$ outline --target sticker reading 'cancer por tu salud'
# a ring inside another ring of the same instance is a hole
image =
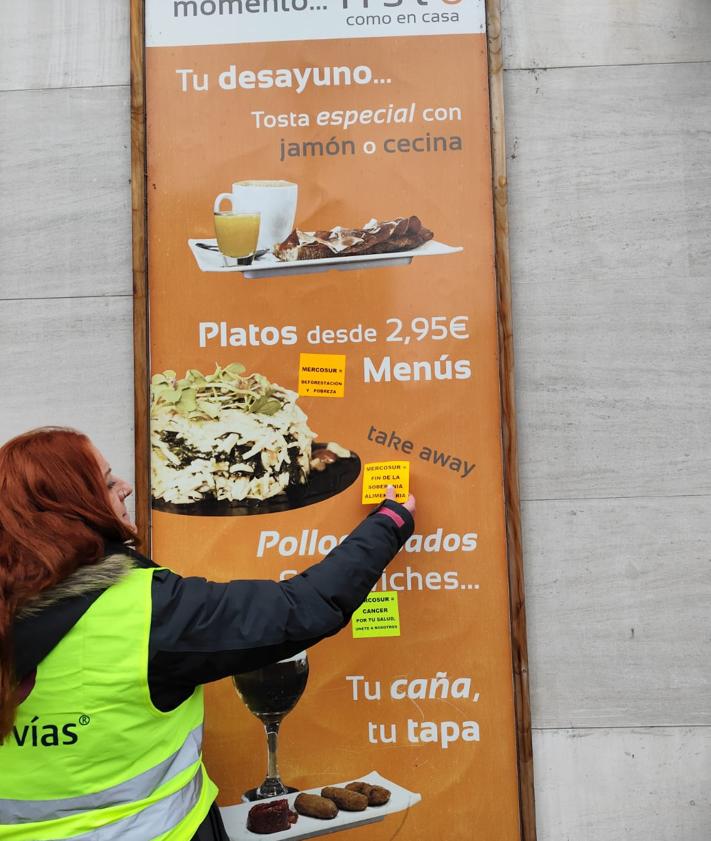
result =
[[[386,591],[370,594],[352,616],[352,633],[354,638],[395,637],[400,635],[400,626],[398,600],[398,593],[394,591]]]
[[[380,503],[385,496],[386,489],[390,485],[394,486],[397,502],[405,502],[409,494],[409,483],[410,461],[384,461],[365,464],[363,471],[362,504]]]
[[[298,391],[299,396],[343,398],[344,393],[346,366],[346,356],[338,354],[316,354],[300,353]]]

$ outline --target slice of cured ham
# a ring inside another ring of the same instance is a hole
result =
[[[275,254],[281,261],[293,261],[365,255],[411,250],[433,238],[433,232],[424,227],[417,216],[410,216],[382,222],[372,219],[361,228],[348,228],[336,227],[330,230],[306,232],[295,228],[287,239],[275,247]]]

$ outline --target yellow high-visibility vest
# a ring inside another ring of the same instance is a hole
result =
[[[133,569],[122,579],[108,587],[38,667],[35,687],[19,708],[15,728],[0,747],[0,841],[162,841],[184,841],[191,838],[207,814],[217,792],[202,763],[203,694],[201,686],[175,710],[161,713],[151,702],[147,676],[153,569]]]

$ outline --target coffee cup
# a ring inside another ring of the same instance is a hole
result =
[[[276,245],[286,239],[293,229],[295,220],[298,189],[296,183],[280,180],[247,180],[233,183],[231,193],[222,193],[215,199],[214,212],[219,212],[223,201],[230,200],[233,212],[239,212],[243,209],[260,213],[258,250],[270,250]]]

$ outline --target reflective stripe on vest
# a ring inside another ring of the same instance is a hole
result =
[[[139,801],[149,797],[156,789],[192,765],[199,762],[201,755],[203,728],[201,724],[191,732],[183,745],[178,751],[156,766],[131,779],[99,792],[71,798],[46,800],[20,800],[0,799],[0,819],[1,823],[16,824],[53,820],[67,817],[79,813]]]
[[[127,841],[127,839],[154,839],[176,826],[184,819],[199,801],[203,782],[203,772],[198,772],[183,788],[137,813],[84,834],[73,836],[62,841]]]

